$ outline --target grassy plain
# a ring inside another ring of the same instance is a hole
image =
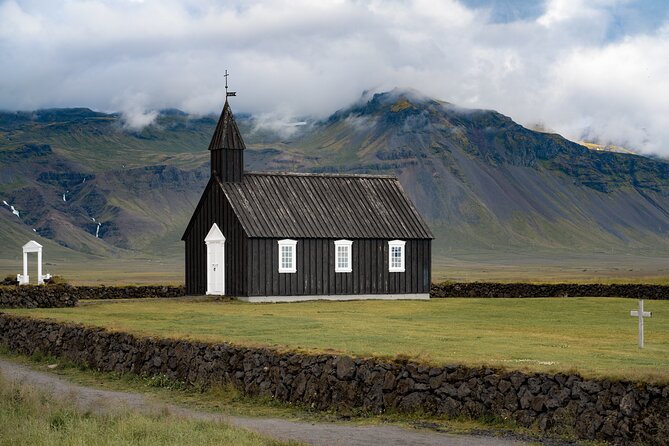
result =
[[[433,282],[445,281],[468,282],[476,281],[499,282],[525,282],[548,283],[564,282],[579,283],[630,283],[669,284],[669,258],[658,254],[642,255],[638,253],[629,254],[542,252],[498,252],[487,250],[464,252],[454,252],[443,249],[433,256]],[[72,285],[101,285],[184,284],[183,252],[179,251],[170,255],[149,257],[135,253],[134,257],[104,258],[94,258],[72,257],[48,249],[44,267],[46,272],[62,276]],[[0,247],[0,278],[21,272],[22,261],[20,248],[12,249],[11,257],[3,258],[3,254],[10,254]],[[35,276],[36,262],[31,258],[29,264],[31,277]]]
[[[510,250],[470,250],[466,252],[453,252],[442,246],[440,251],[433,256],[433,281],[471,282],[476,281],[494,282],[575,283],[626,283],[669,284],[669,259],[664,253],[616,252],[569,252],[557,250],[539,250],[514,252]]]
[[[284,304],[247,304],[235,301],[218,301],[200,298],[125,301],[89,301],[75,308],[6,311],[36,317],[72,321],[145,335],[193,339],[216,342],[226,341],[244,345],[268,346],[282,350],[292,350],[345,353],[360,357],[408,358],[432,364],[462,363],[472,365],[491,365],[520,370],[560,372],[577,371],[587,377],[605,377],[664,382],[669,380],[669,301],[647,301],[646,308],[654,314],[646,323],[646,349],[637,349],[637,324],[628,314],[637,305],[635,300],[612,298],[504,299],[434,299],[430,301],[401,301],[315,302]]]
[[[145,285],[149,284],[176,285],[184,283],[183,263],[178,263],[169,259],[164,260],[150,259],[90,259],[86,261],[74,261],[62,258],[50,259],[44,266],[45,271],[63,277],[69,283],[75,285]],[[21,271],[22,266],[21,259],[16,260],[0,259],[0,271],[6,271],[6,273],[0,273],[0,279],[10,275],[14,277]],[[36,262],[32,257],[29,261],[29,275],[32,282],[36,276]]]
[[[122,408],[116,408],[107,413],[95,413],[77,409],[74,403],[65,399],[59,399],[36,390],[26,384],[9,382],[0,375],[0,445],[85,445],[89,444],[102,445],[209,445],[230,444],[246,446],[275,445],[284,444],[266,438],[254,433],[218,422],[187,420],[165,414],[149,415]]]

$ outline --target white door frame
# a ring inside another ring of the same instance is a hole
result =
[[[28,253],[37,253],[37,284],[39,285],[44,284],[44,280],[52,278],[49,274],[45,275],[42,274],[42,245],[33,240],[31,240],[23,246],[23,274],[17,274],[17,280],[20,285],[29,285],[28,264]]]
[[[225,295],[225,238],[215,222],[204,240],[207,247],[207,262],[206,266],[207,270],[207,295]],[[216,287],[216,282],[220,277],[220,289],[211,289]],[[219,261],[214,266],[214,258]],[[218,276],[212,279],[212,274],[216,274]]]

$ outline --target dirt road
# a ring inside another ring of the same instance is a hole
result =
[[[168,412],[177,416],[196,419],[219,421],[246,428],[270,437],[282,440],[294,440],[311,445],[369,445],[398,446],[402,445],[457,446],[517,446],[530,444],[519,440],[482,436],[456,435],[429,430],[421,430],[388,425],[379,425],[359,426],[351,424],[318,423],[300,422],[278,419],[227,416],[193,410],[183,407],[155,402],[143,394],[111,391],[77,385],[53,374],[40,372],[4,359],[0,358],[0,372],[8,380],[26,383],[59,397],[66,397],[83,410],[104,411],[121,406],[149,413]]]

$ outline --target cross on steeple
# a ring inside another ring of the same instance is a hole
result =
[[[225,80],[226,98],[227,101],[227,97],[236,96],[236,92],[228,92],[228,77],[229,75],[227,69],[226,69],[224,74]]]

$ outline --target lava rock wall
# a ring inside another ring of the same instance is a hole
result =
[[[122,299],[145,298],[164,298],[185,296],[185,288],[181,286],[121,286],[117,287],[95,286],[73,286],[61,284],[37,286],[32,285],[0,286],[0,308],[47,308],[75,306],[79,299]]]
[[[75,306],[78,300],[76,293],[72,292],[72,288],[60,285],[48,286],[15,286],[0,286],[0,308],[47,308],[70,307]]]
[[[101,371],[131,373],[149,376],[164,375],[171,379],[207,385],[231,383],[248,394],[268,397],[321,409],[359,408],[374,413],[389,411],[420,412],[477,418],[490,416],[515,420],[520,424],[551,434],[574,433],[582,439],[597,439],[619,444],[641,443],[659,445],[669,445],[669,385],[662,386],[611,380],[587,380],[575,374],[529,374],[516,371],[458,366],[431,367],[408,362],[390,362],[374,359],[357,359],[346,356],[284,353],[262,348],[247,348],[224,343],[211,343],[143,337],[73,324],[41,320],[0,313],[0,342],[11,350],[29,355],[38,352],[60,357]]]
[[[514,283],[499,283],[474,282],[470,283],[449,283],[433,284],[430,293],[430,298],[471,297],[509,298],[571,297],[618,297],[639,299],[660,300],[669,299],[669,286],[661,285],[633,284],[572,284],[568,283],[548,284]]]

